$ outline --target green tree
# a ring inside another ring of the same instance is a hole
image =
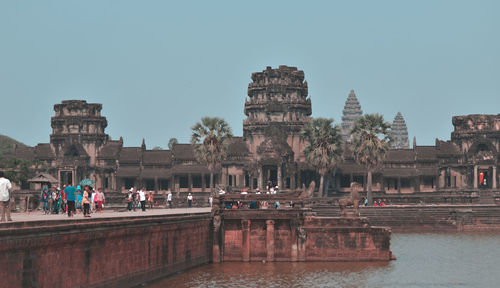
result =
[[[333,125],[333,119],[321,118],[316,118],[304,126],[301,132],[301,138],[307,141],[307,145],[304,150],[304,153],[308,162],[315,167],[320,175],[320,179],[319,192],[320,196],[324,196],[324,178],[327,173],[335,169],[343,153],[343,144],[344,144],[340,130],[341,130],[339,125]]]
[[[210,172],[210,188],[213,188],[213,173],[219,169],[222,161],[226,156],[230,138],[232,137],[232,132],[227,122],[223,119],[216,117],[203,117],[200,122],[196,123],[192,128],[192,132],[191,143],[194,147],[195,155],[198,161],[206,165]]]
[[[174,145],[178,143],[178,140],[175,138],[170,138],[169,142],[168,143],[169,150],[172,150],[173,146]]]
[[[357,119],[351,131],[351,146],[356,162],[367,167],[367,196],[370,206],[373,202],[372,187],[372,174],[375,170],[382,162],[390,146],[392,140],[390,123],[384,121],[383,116],[378,114],[367,114]]]

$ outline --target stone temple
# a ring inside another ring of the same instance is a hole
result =
[[[362,112],[360,103],[357,98],[353,90],[351,90],[345,104],[343,111],[341,128],[341,132],[343,137],[345,141],[349,141],[350,132],[353,127],[355,121],[362,116]]]
[[[49,143],[42,143],[30,148],[15,147],[9,156],[22,159],[37,160],[47,163],[45,171],[61,185],[70,180],[77,183],[88,177],[107,193],[122,193],[132,187],[141,187],[159,194],[169,190],[179,197],[191,192],[200,199],[209,195],[209,169],[197,162],[191,144],[174,144],[171,150],[148,150],[144,141],[139,147],[124,147],[122,139],[113,140],[104,132],[108,121],[100,113],[102,106],[81,100],[68,100],[54,106],[54,115],[51,120],[52,132]],[[232,138],[227,159],[222,163],[222,168],[214,178],[216,184],[227,186],[228,190],[239,191],[243,189],[262,189],[270,182],[285,191],[297,189],[319,178],[314,168],[306,162],[303,153],[305,142],[300,139],[299,132],[306,122],[311,120],[311,99],[308,95],[308,87],[304,72],[294,67],[281,66],[277,68],[267,67],[264,71],[253,73],[244,104],[243,136]],[[399,112],[394,121],[394,129],[397,145],[388,152],[383,163],[373,175],[374,197],[382,197],[400,201],[446,201],[447,197],[459,197],[487,202],[497,193],[499,153],[500,147],[500,115],[466,115],[453,117],[454,130],[451,135],[451,141],[436,140],[435,145],[429,146],[408,145],[408,133],[403,117]],[[347,192],[352,181],[366,185],[366,168],[356,164],[347,143],[343,159],[335,173],[327,176],[328,195],[333,196]],[[342,132],[347,142],[349,130],[355,120],[362,115],[361,106],[352,90],[344,107],[342,119]],[[32,190],[37,196],[38,190]]]
[[[408,149],[409,147],[408,131],[407,128],[405,121],[401,113],[399,112],[398,112],[394,119],[394,120],[391,126],[391,130],[393,138],[392,148],[397,149]]]

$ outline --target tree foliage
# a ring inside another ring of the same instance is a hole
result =
[[[368,172],[367,181],[367,194],[369,203],[372,204],[372,173],[382,162],[387,152],[390,148],[392,138],[390,129],[391,127],[390,123],[384,121],[383,116],[376,114],[367,114],[356,120],[356,121],[351,131],[351,146],[356,162],[367,167]]]
[[[316,168],[321,177],[319,191],[323,194],[323,183],[325,175],[336,167],[342,156],[344,143],[340,131],[341,130],[339,125],[333,125],[334,120],[325,118],[316,118],[304,126],[301,132],[301,138],[307,141],[307,144],[304,150],[304,153],[308,162]]]
[[[232,132],[227,122],[223,119],[216,117],[205,117],[191,128],[192,132],[191,143],[194,147],[196,157],[199,162],[207,165],[208,169],[212,172],[218,167],[227,154],[227,149],[229,144],[229,140],[232,136]]]
[[[175,138],[170,138],[169,143],[168,141],[168,146],[169,150],[172,150],[173,146],[174,145],[178,143],[178,140]]]

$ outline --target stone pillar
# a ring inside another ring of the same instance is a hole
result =
[[[206,183],[205,174],[201,174],[202,180],[201,178],[202,187],[201,191],[204,192],[205,192]]]
[[[158,193],[159,187],[158,178],[156,175],[154,178],[154,185],[155,193]]]
[[[496,189],[497,187],[497,175],[496,166],[493,166],[492,169],[493,173],[492,174],[492,189]]]
[[[478,187],[478,167],[476,164],[474,167],[474,174],[473,178],[474,176],[473,183],[473,188],[477,189]]]
[[[21,212],[27,212],[26,201],[27,196],[26,198],[26,196],[22,196],[20,199],[20,205],[19,207]]]
[[[241,221],[242,227],[242,261],[245,262],[249,262],[250,260],[250,233],[251,221],[249,220],[243,220]]]
[[[290,175],[289,174],[290,180],[290,189],[294,189],[296,188],[295,177],[296,174],[294,173]]]
[[[401,177],[398,176],[397,181],[398,189],[398,193],[401,193]]]
[[[282,166],[283,165],[279,164],[277,166],[277,185],[281,191],[283,189],[282,172]]]
[[[192,175],[190,172],[188,175],[188,191],[191,192],[192,192],[192,185],[193,187],[192,182]]]
[[[258,188],[262,193],[263,189],[263,181],[262,166],[259,165],[258,168]]]
[[[267,260],[269,262],[273,262],[274,260],[274,227],[275,221],[273,220],[266,220],[267,227],[266,240]]]

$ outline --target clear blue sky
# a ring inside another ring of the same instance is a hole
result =
[[[139,146],[144,137],[148,148],[159,146],[166,148],[169,139],[175,137],[181,142],[189,142],[191,126],[204,116],[220,116],[228,121],[236,135],[242,135],[243,108],[251,73],[264,70],[266,66],[288,65],[297,67],[305,72],[313,107],[313,117],[329,117],[340,123],[342,110],[350,90],[354,89],[365,113],[379,112],[391,123],[398,110],[402,113],[408,126],[410,137],[416,136],[418,145],[433,145],[436,138],[448,140],[453,129],[451,118],[454,114],[500,114],[500,1],[242,1],[46,1],[31,1],[1,0],[0,5],[0,95],[1,99],[0,132],[30,145],[49,142],[51,130],[50,119],[54,114],[53,105],[69,99],[82,99],[103,104],[102,114],[108,118],[107,132],[114,140],[123,135],[126,146]]]

